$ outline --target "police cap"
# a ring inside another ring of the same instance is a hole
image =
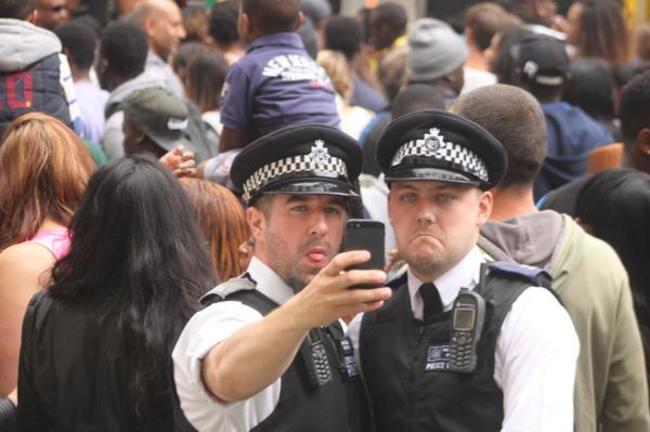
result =
[[[243,149],[233,162],[230,173],[234,185],[242,192],[242,196],[247,205],[252,205],[260,196],[269,194],[332,195],[348,197],[358,197],[351,186],[360,173],[362,156],[359,144],[344,132],[331,127],[320,125],[299,125],[278,130],[261,137]]]
[[[411,113],[398,118],[390,123],[381,137],[377,147],[377,160],[387,182],[398,181],[434,180],[453,183],[474,184],[484,190],[494,187],[504,176],[507,165],[507,156],[500,142],[484,129],[471,121],[452,113],[440,110],[426,110]]]

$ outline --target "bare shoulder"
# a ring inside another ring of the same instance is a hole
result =
[[[10,247],[4,250],[0,254],[0,287],[7,285],[43,285],[47,279],[44,275],[55,263],[55,259],[51,252],[44,247],[35,243],[25,242]]]

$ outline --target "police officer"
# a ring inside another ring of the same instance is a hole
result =
[[[420,111],[395,119],[387,128],[378,145],[378,161],[390,187],[388,206],[399,252],[408,265],[407,273],[391,283],[393,295],[382,309],[360,315],[350,325],[350,335],[360,359],[360,367],[367,384],[379,432],[408,431],[540,431],[567,432],[573,429],[573,389],[578,342],[570,317],[549,289],[538,286],[545,281],[544,273],[534,268],[510,264],[485,263],[486,259],[476,246],[480,226],[490,215],[492,203],[491,189],[502,177],[506,167],[506,156],[500,143],[481,127],[456,115],[442,111]]]
[[[369,260],[369,253],[362,251],[337,254],[351,201],[357,198],[351,185],[360,173],[361,152],[357,143],[342,132],[330,127],[310,125],[283,129],[264,136],[245,148],[234,161],[231,172],[233,183],[242,190],[247,207],[247,219],[255,241],[253,257],[245,275],[219,285],[201,300],[207,307],[192,318],[183,331],[173,352],[176,388],[185,415],[199,431],[358,431],[367,427],[362,389],[352,350],[336,321],[339,317],[379,308],[391,294],[389,287],[367,290],[347,288],[360,283],[384,284],[386,276],[382,271],[344,270],[350,266]]]

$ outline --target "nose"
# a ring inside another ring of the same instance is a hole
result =
[[[425,203],[417,209],[417,222],[420,224],[424,224],[429,225],[434,223],[436,219],[435,218],[435,214],[433,208]]]
[[[319,212],[315,215],[310,227],[309,234],[312,236],[322,237],[327,233],[328,229],[327,221],[324,213]]]

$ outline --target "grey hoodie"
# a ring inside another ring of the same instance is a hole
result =
[[[61,43],[57,36],[53,33],[45,29],[33,25],[26,21],[4,18],[0,18],[0,72],[12,72],[24,70],[29,66],[53,54],[60,53],[62,48]]]
[[[478,245],[498,261],[512,261],[542,268],[548,272],[553,274],[555,252],[564,230],[565,224],[561,214],[551,211],[545,211],[512,218],[505,222],[488,221],[481,229],[481,237]]]

